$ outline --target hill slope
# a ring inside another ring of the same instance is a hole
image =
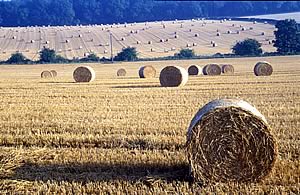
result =
[[[275,27],[269,24],[259,23],[254,24],[249,22],[237,21],[201,20],[185,20],[181,21],[153,22],[145,23],[141,23],[106,25],[75,26],[22,27],[14,28],[0,28],[0,60],[8,59],[12,53],[20,52],[30,59],[35,60],[39,57],[38,52],[44,47],[52,48],[60,55],[69,59],[83,56],[93,52],[100,56],[110,57],[110,41],[109,36],[111,31],[113,38],[113,54],[120,52],[122,48],[130,46],[136,47],[140,57],[157,57],[173,55],[181,49],[188,47],[194,49],[197,54],[201,54],[230,53],[233,45],[238,41],[248,38],[252,38],[256,39],[263,44],[263,51],[276,51],[270,41],[274,39],[274,33]],[[212,40],[216,43],[215,47],[211,44]],[[221,34],[217,37],[217,30]],[[175,39],[175,32],[177,37]]]

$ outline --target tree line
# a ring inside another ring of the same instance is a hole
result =
[[[186,19],[201,17],[230,17],[250,15],[278,13],[300,11],[300,1],[251,1],[239,2],[235,1],[227,2],[213,1],[189,2],[185,2],[145,0],[13,0],[9,1],[0,1],[0,26],[23,26],[46,25],[65,25],[88,24],[105,24],[131,22],[137,22],[163,20]]]

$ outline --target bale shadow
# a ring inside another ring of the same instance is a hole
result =
[[[146,162],[142,164],[122,164],[98,163],[76,164],[72,163],[68,164],[42,164],[26,163],[16,169],[10,179],[33,181],[39,181],[46,182],[50,180],[59,182],[63,181],[88,183],[86,182],[112,182],[116,180],[120,180],[134,182],[151,183],[159,180],[163,180],[168,182],[177,181],[190,181],[188,164],[184,163],[171,165],[148,163]]]
[[[65,82],[55,81],[42,81],[38,83],[51,84],[73,84],[77,82],[73,81]]]
[[[138,88],[158,88],[162,86],[155,84],[157,85],[134,85],[120,86],[114,86],[110,88],[123,89]]]

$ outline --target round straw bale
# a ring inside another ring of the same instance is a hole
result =
[[[178,66],[168,66],[164,68],[163,68],[161,72],[160,73],[160,78],[159,76],[160,83],[162,87],[174,87],[183,86],[187,83],[188,79],[188,75],[187,71],[183,68]]]
[[[219,65],[217,64],[209,64],[205,66],[204,66],[203,70],[203,74],[206,75],[221,75],[221,69]]]
[[[152,44],[152,41],[148,41],[148,44]]]
[[[222,73],[225,74],[233,74],[234,72],[234,67],[230,64],[222,64],[221,66],[220,64],[222,71]]]
[[[199,37],[199,34],[197,33],[196,32],[194,36],[196,37]]]
[[[57,72],[54,70],[50,70],[50,71],[52,75],[52,77],[57,77]]]
[[[150,65],[146,65],[148,66],[144,66],[139,69],[139,74],[140,78],[150,78],[155,77],[156,73],[156,71],[154,67]]]
[[[48,78],[52,77],[52,75],[50,71],[42,71],[41,76],[41,78]]]
[[[87,66],[82,66],[77,68],[76,68],[73,73],[73,77],[76,82],[90,82],[94,80],[95,78],[95,72],[91,67]]]
[[[189,66],[188,70],[188,74],[191,75],[198,75],[202,74],[202,68],[200,66],[196,65],[193,65]]]
[[[126,70],[123,68],[119,69],[117,72],[117,76],[126,76]]]
[[[254,70],[254,74],[257,76],[269,76],[273,73],[273,69],[270,63],[263,61],[264,62],[259,62],[255,65]]]
[[[254,107],[242,100],[234,99],[219,99],[210,102],[200,109],[193,118],[188,129],[187,138],[187,153],[190,164],[190,173],[195,181],[200,181],[204,183],[225,182],[244,182],[259,181],[268,175],[274,166],[277,155],[277,147],[276,140],[272,134],[271,130],[264,116]]]
[[[218,32],[216,35],[217,36],[218,36],[222,35]]]

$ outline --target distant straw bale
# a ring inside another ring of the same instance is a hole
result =
[[[186,148],[188,158],[190,165],[190,173],[194,181],[203,183],[228,182],[256,182],[261,180],[267,176],[273,168],[277,157],[277,145],[276,140],[264,116],[254,107],[242,100],[234,99],[218,99],[210,102],[200,109],[193,118],[188,129]]]
[[[126,76],[126,70],[123,68],[119,69],[117,72],[117,76]]]
[[[163,68],[161,72],[160,73],[160,78],[159,76],[160,83],[162,87],[174,87],[183,86],[187,83],[188,79],[188,75],[187,71],[183,68],[178,66],[168,66],[164,68]]]
[[[203,74],[206,75],[221,75],[221,69],[219,65],[217,64],[209,64],[205,66],[204,66],[203,70]]]
[[[95,78],[95,72],[91,67],[87,66],[82,66],[77,68],[76,68],[73,73],[73,77],[76,82],[90,82],[94,80]]]
[[[151,78],[155,77],[156,73],[156,71],[154,67],[150,65],[146,65],[148,66],[144,66],[139,69],[139,74],[140,78]]]
[[[50,71],[52,75],[52,77],[57,77],[57,71],[53,70],[50,70]]]
[[[188,70],[188,74],[191,75],[201,75],[202,73],[202,67],[201,67],[197,65],[193,65],[189,66]]]
[[[234,72],[234,67],[230,64],[222,64],[221,66],[220,64],[222,71],[222,73],[225,74],[233,74]]]
[[[52,76],[51,72],[49,71],[42,71],[41,76],[41,78],[51,78]]]
[[[263,62],[259,62],[255,65],[254,70],[254,74],[257,76],[270,76],[273,72],[273,68],[270,63],[269,63],[265,61],[261,61]]]

